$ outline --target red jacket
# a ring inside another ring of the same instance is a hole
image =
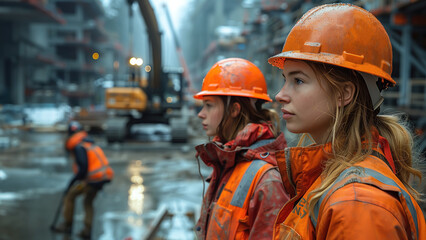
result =
[[[274,239],[315,239],[319,240],[328,239],[384,239],[388,240],[399,239],[426,239],[425,233],[426,229],[425,219],[419,206],[401,182],[394,173],[394,165],[387,140],[373,132],[376,147],[372,155],[344,171],[324,194],[314,208],[314,213],[310,215],[308,211],[309,201],[309,193],[320,185],[322,180],[320,176],[323,164],[330,156],[331,148],[330,144],[309,147],[302,147],[288,148],[281,152],[277,153],[277,159],[284,185],[291,195],[292,199],[281,209],[274,227]]]
[[[212,142],[196,146],[197,154],[207,166],[213,167],[213,171],[208,180],[210,184],[204,197],[200,217],[195,228],[198,239],[214,239],[220,237],[227,239],[271,239],[274,220],[280,208],[289,198],[283,187],[279,173],[276,168],[275,151],[283,149],[286,145],[283,133],[275,140],[268,124],[249,124],[242,130],[234,140],[223,145],[216,142]],[[254,159],[256,163],[263,162],[257,171],[253,178],[247,198],[244,202],[244,207],[237,209],[233,206],[228,206],[223,210],[218,210],[217,206],[226,204],[226,199],[230,192],[233,193],[238,186],[233,179],[243,178],[241,173],[245,172]],[[219,211],[226,212],[233,212],[239,214],[212,214]],[[232,231],[228,232],[226,225],[229,225]],[[216,228],[212,222],[218,222]]]

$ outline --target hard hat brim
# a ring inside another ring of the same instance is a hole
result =
[[[318,62],[338,66],[363,72],[377,76],[384,79],[388,81],[393,85],[397,84],[396,83],[389,74],[376,66],[368,63],[359,64],[355,63],[345,60],[342,55],[338,55],[326,53],[313,53],[294,51],[289,51],[285,52],[282,52],[273,56],[268,59],[268,63],[283,70],[285,60],[288,59],[301,60]]]
[[[272,99],[266,94],[258,94],[251,92],[244,93],[243,91],[237,92],[230,92],[232,91],[226,92],[224,91],[219,89],[219,91],[202,91],[194,95],[194,99],[200,99],[202,100],[204,96],[232,96],[243,97],[254,98],[264,100],[270,102],[272,102]]]

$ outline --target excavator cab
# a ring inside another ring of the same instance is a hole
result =
[[[105,98],[106,108],[110,110],[110,115],[107,120],[106,135],[108,142],[122,142],[126,139],[132,138],[132,134],[131,129],[133,125],[147,123],[157,123],[169,125],[171,130],[171,142],[186,142],[188,137],[186,119],[181,112],[184,105],[183,92],[184,91],[182,71],[178,69],[174,70],[169,69],[166,71],[162,71],[160,88],[155,89],[151,87],[149,82],[142,84],[132,84],[132,86],[122,87],[114,87],[106,89]]]
[[[115,87],[106,89],[106,108],[109,109],[130,110],[134,109],[140,111],[144,111],[147,107],[147,95],[143,92],[141,88],[129,87]]]

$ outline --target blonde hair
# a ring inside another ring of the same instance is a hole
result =
[[[271,123],[271,129],[275,137],[277,137],[280,131],[279,123],[280,121],[277,112],[271,109],[263,109],[262,105],[265,101],[258,99],[253,106],[250,98],[246,97],[224,96],[220,96],[224,105],[224,115],[222,120],[218,127],[217,134],[221,141],[225,143],[235,139],[239,131],[241,131],[247,124],[252,123]],[[234,103],[239,103],[241,107],[240,112],[238,116],[234,118],[231,116],[232,108],[234,107]]]
[[[396,170],[396,175],[416,200],[420,200],[420,195],[409,183],[410,177],[415,175],[421,182],[421,172],[412,167],[413,159],[413,137],[406,124],[400,116],[396,115],[378,115],[379,109],[373,110],[372,102],[363,78],[358,72],[350,69],[334,66],[322,63],[306,62],[311,66],[320,82],[321,87],[327,86],[331,91],[330,97],[337,105],[339,96],[343,96],[343,86],[345,82],[352,82],[355,86],[355,91],[353,99],[350,103],[343,107],[336,108],[333,125],[327,142],[331,142],[332,148],[331,158],[326,162],[321,176],[323,181],[320,186],[309,194],[311,198],[308,212],[312,213],[315,205],[326,190],[328,190],[340,174],[347,168],[363,160],[372,153],[372,135],[371,130],[376,128],[381,136],[387,139],[389,143]],[[367,146],[363,142],[369,143]]]

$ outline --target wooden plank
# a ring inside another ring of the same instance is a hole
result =
[[[167,207],[163,206],[158,212],[158,213],[155,219],[154,219],[149,227],[149,231],[146,235],[146,236],[141,239],[146,240],[153,240],[162,222],[168,214],[168,212]]]

